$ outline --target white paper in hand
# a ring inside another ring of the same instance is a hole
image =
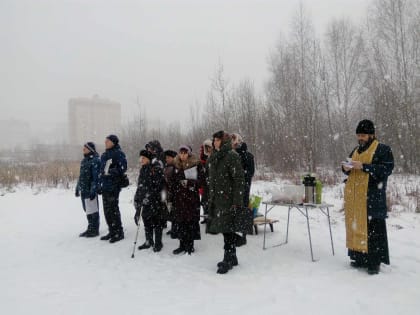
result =
[[[86,214],[91,214],[95,213],[99,211],[98,205],[98,201],[96,196],[95,199],[91,200],[89,198],[85,199],[84,199]]]
[[[198,173],[197,170],[197,166],[194,167],[186,170],[184,170],[184,174],[186,179],[197,180]]]
[[[109,175],[109,169],[112,163],[112,159],[108,159],[110,160],[107,160],[104,168],[104,173],[105,175]]]

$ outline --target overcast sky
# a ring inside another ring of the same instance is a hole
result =
[[[210,79],[220,59],[224,66],[226,75],[233,83],[245,77],[253,80],[257,89],[261,89],[267,77],[267,57],[275,45],[281,33],[287,33],[293,15],[299,4],[299,0],[158,0],[142,1],[68,0],[34,1],[0,0],[0,107],[1,119],[15,118],[39,123],[66,122],[67,102],[70,97],[90,97],[95,94],[122,103],[124,118],[135,109],[135,102],[137,95],[150,118],[160,117],[162,121],[182,120],[189,117],[189,107],[194,103],[204,101],[210,84]],[[357,22],[364,17],[367,0],[308,0],[303,1],[310,13],[318,33],[322,34],[327,23],[334,17],[346,16]]]

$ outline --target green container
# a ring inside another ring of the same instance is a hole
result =
[[[315,183],[315,203],[317,204],[321,204],[322,202],[322,184],[320,180],[318,178]]]

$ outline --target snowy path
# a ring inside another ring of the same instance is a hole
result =
[[[289,244],[262,251],[263,234],[248,237],[248,245],[238,249],[239,266],[226,275],[216,275],[216,264],[222,257],[222,237],[202,234],[202,240],[196,243],[196,254],[173,257],[171,253],[178,243],[164,235],[164,249],[159,253],[137,251],[135,259],[130,258],[135,230],[131,200],[134,190],[130,187],[121,195],[121,206],[126,239],[113,245],[96,239],[82,239],[77,236],[85,227],[86,221],[78,199],[74,197],[71,191],[57,190],[36,194],[25,188],[0,197],[0,303],[3,314],[241,314],[378,314],[419,314],[420,305],[420,215],[407,213],[395,214],[388,220],[388,231],[390,244],[391,266],[382,266],[380,275],[370,277],[366,272],[350,268],[344,243],[345,236],[343,216],[336,208],[333,212],[333,232],[336,255],[332,257],[326,218],[315,212],[311,214],[311,228],[315,257],[320,260],[312,264],[310,258],[305,219],[297,213],[292,214]],[[271,215],[280,219],[273,234],[269,232],[267,242],[271,244],[284,240],[287,208],[275,208]],[[101,234],[106,233],[106,224],[101,216]],[[327,200],[339,206],[340,200]],[[140,242],[144,240],[142,228]]]

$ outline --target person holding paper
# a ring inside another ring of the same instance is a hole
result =
[[[373,122],[369,120],[361,120],[356,129],[357,140],[359,144],[350,155],[351,160],[346,161],[351,165],[342,164],[343,172],[348,175],[346,182],[344,194],[344,203],[346,227],[346,244],[351,261],[351,266],[357,268],[367,268],[367,272],[372,275],[379,272],[381,263],[390,264],[386,226],[387,211],[386,196],[387,179],[392,173],[394,166],[394,160],[391,148],[377,140],[375,134],[375,128]]]
[[[88,142],[84,144],[82,151],[84,156],[80,166],[80,173],[75,192],[76,197],[81,197],[82,205],[87,217],[88,225],[87,230],[78,235],[81,237],[95,237],[99,235],[99,211],[97,193],[98,181],[98,177],[100,166],[100,159],[93,142]]]
[[[180,240],[179,247],[172,252],[176,255],[186,252],[190,255],[194,252],[194,240],[201,240],[199,220],[200,218],[200,203],[199,188],[202,187],[204,179],[204,172],[200,161],[196,156],[192,154],[192,150],[190,146],[186,145],[181,145],[178,151],[178,154],[174,162],[175,169],[170,179],[171,182],[169,186],[170,190],[169,201],[172,205],[173,219],[175,223],[172,228],[174,235]]]

